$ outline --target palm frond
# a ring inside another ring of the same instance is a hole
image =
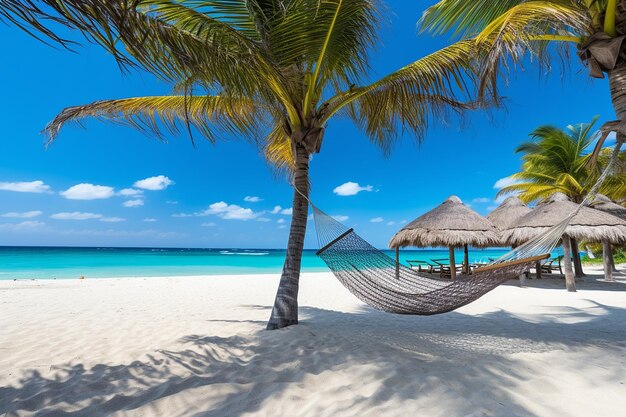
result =
[[[563,67],[569,60],[569,42],[561,42],[553,48],[549,48],[553,40],[573,40],[578,44],[591,33],[591,17],[586,13],[586,9],[573,2],[565,0],[558,1],[554,0],[548,1],[540,0],[538,1],[527,1],[513,7],[489,23],[476,37],[476,41],[481,45],[481,49],[488,51],[482,63],[482,82],[495,83],[501,69],[507,69],[509,61],[515,64],[521,64],[526,56],[532,56],[544,70],[549,71],[552,66],[551,52],[555,52],[562,57]],[[481,86],[480,92],[484,91]]]
[[[475,0],[471,1],[463,0],[442,0],[430,7],[424,12],[418,24],[422,31],[427,30],[435,34],[442,34],[448,32],[464,37],[473,37],[484,29],[484,27],[513,7],[518,5],[528,0]]]
[[[472,86],[480,75],[474,72],[474,61],[477,51],[475,42],[470,40],[459,42],[435,52],[367,86],[350,89],[328,101],[326,110],[326,120],[342,109],[362,128],[370,139],[384,148],[388,147],[401,130],[407,129],[421,139],[428,125],[429,119],[433,117],[444,118],[449,110],[460,112],[479,107],[478,103],[472,101]]]
[[[263,147],[262,149],[264,157],[274,171],[279,174],[290,176],[295,166],[295,161],[292,144],[291,140],[281,125],[276,124],[263,141]]]
[[[50,142],[54,140],[63,126],[71,122],[79,123],[86,118],[93,118],[130,126],[140,131],[151,134],[163,139],[165,132],[175,135],[181,133],[181,128],[194,127],[207,139],[213,142],[221,135],[241,137],[256,141],[266,128],[260,121],[265,120],[263,108],[248,99],[216,96],[154,96],[98,101],[86,105],[67,107],[46,126],[45,132]]]

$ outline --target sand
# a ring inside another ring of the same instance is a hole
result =
[[[264,331],[277,283],[278,275],[21,281],[0,281],[0,416],[355,416],[626,416],[626,273],[617,274],[617,283],[598,282],[595,275],[578,284],[578,293],[566,293],[562,279],[529,280],[525,289],[509,282],[474,303],[449,314],[427,317],[389,315],[367,308],[344,289],[329,273],[303,274],[300,299],[302,324],[273,332]]]

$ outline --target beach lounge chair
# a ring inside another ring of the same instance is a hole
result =
[[[407,260],[406,261],[412,269],[418,269],[419,272],[434,273],[440,273],[441,267],[434,263],[422,260]]]
[[[446,278],[451,278],[451,268],[449,263],[449,259],[445,258],[447,259],[432,259],[430,260],[439,266],[440,270],[440,276]],[[463,269],[463,265],[456,265],[455,269],[457,274],[461,274]]]
[[[544,272],[549,273],[553,273],[558,270],[559,274],[563,275],[562,267],[561,265],[561,261],[563,258],[563,256],[557,256],[559,257],[552,258],[545,261],[545,262],[541,264],[541,271]]]

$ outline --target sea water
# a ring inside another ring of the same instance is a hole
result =
[[[285,257],[285,250],[271,249],[240,249],[234,248],[212,249],[178,248],[87,248],[65,247],[0,247],[0,280],[29,279],[76,279],[82,276],[89,278],[179,276],[204,275],[255,274],[280,273]],[[400,255],[401,261],[406,264],[406,260],[448,259],[448,249],[425,249],[423,250],[401,250]],[[301,269],[305,272],[320,272],[329,270],[316,254],[314,250],[304,250]],[[470,262],[487,262],[498,257],[508,251],[504,249],[476,249],[469,252]],[[463,251],[456,251],[457,263],[462,263]],[[387,250],[386,254],[394,259],[395,252]]]

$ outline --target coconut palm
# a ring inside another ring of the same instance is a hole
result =
[[[476,0],[472,1],[454,0],[441,0],[425,12],[420,23],[423,29],[438,33],[451,32],[463,38],[471,38],[488,51],[482,61],[482,82],[493,83],[501,71],[522,62],[524,57],[530,55],[547,70],[554,61],[552,57],[555,53],[561,55],[562,63],[569,59],[570,46],[577,46],[580,59],[588,65],[591,77],[600,78],[608,75],[613,106],[618,120],[606,123],[602,128],[603,135],[598,142],[596,151],[602,147],[604,140],[610,131],[616,131],[619,143],[626,139],[626,77],[626,63],[624,59],[626,27],[626,0]]]
[[[292,219],[285,263],[268,328],[273,329],[297,323],[297,300],[302,251],[307,223],[310,155],[320,151],[327,123],[338,114],[348,117],[377,145],[387,151],[403,130],[411,131],[418,139],[423,138],[429,119],[451,110],[460,111],[475,107],[471,102],[472,88],[477,78],[472,61],[477,54],[475,42],[462,41],[426,56],[374,82],[368,82],[369,53],[378,42],[378,29],[385,15],[376,0],[152,0],[100,1],[9,0],[0,4],[0,17],[38,35],[71,48],[71,41],[57,35],[54,24],[60,24],[77,30],[112,53],[124,68],[138,66],[173,84],[174,95],[107,100],[64,109],[45,129],[52,140],[66,123],[90,117],[121,123],[161,136],[168,132],[198,132],[213,142],[226,135],[247,139],[261,147],[268,161],[288,172],[294,186]]]
[[[581,203],[599,175],[598,169],[594,169],[589,166],[590,150],[595,136],[592,131],[594,122],[575,125],[571,125],[564,129],[548,125],[539,127],[530,134],[534,140],[520,144],[515,151],[522,154],[522,170],[512,175],[513,183],[501,189],[497,195],[505,195],[511,193],[517,193],[522,201],[526,203],[545,200],[558,192],[565,194],[574,202]]]

